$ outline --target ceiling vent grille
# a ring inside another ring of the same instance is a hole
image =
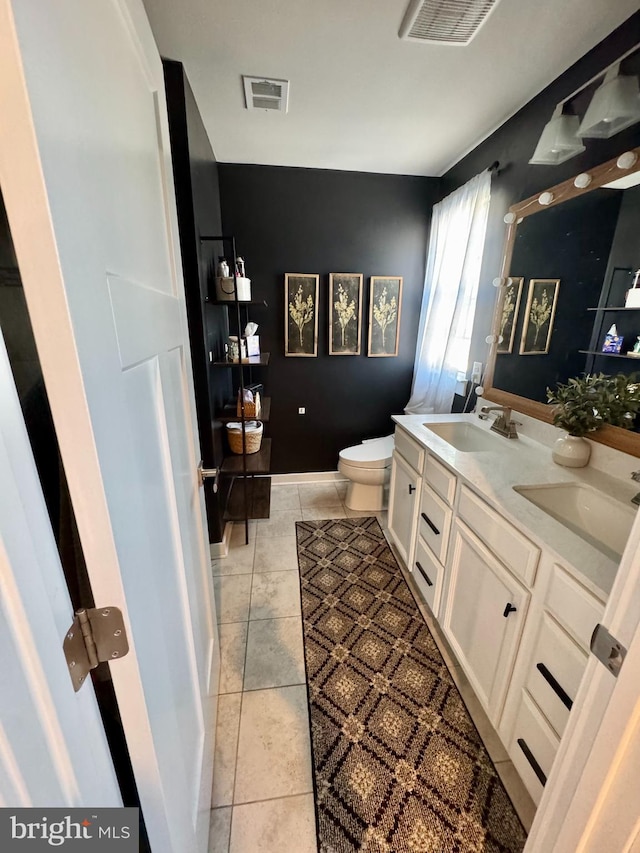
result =
[[[430,43],[456,45],[468,45],[499,1],[500,0],[411,0],[398,34],[404,40]]]
[[[289,81],[275,79],[243,76],[246,106],[247,110],[265,110],[287,112],[288,108]]]

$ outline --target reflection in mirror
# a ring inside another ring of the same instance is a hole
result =
[[[501,329],[503,340],[498,348],[493,383],[494,387],[540,402],[547,402],[546,389],[584,372],[631,373],[640,367],[627,353],[635,344],[640,334],[640,301],[637,308],[625,308],[625,294],[632,285],[636,269],[640,266],[640,186],[617,188],[604,186],[527,217],[517,226],[508,276],[515,280],[507,288],[503,305]],[[606,333],[613,324],[622,340],[621,354],[601,353]],[[539,280],[557,283],[557,306],[554,314],[551,287],[539,284]],[[631,176],[640,183],[640,171]],[[535,333],[539,336],[532,346]]]
[[[536,209],[532,215],[525,215],[515,230],[508,273],[510,279],[502,294],[502,309],[498,311],[497,323],[503,339],[498,345],[492,384],[494,388],[546,404],[546,389],[586,372],[620,373],[631,374],[640,369],[640,355],[632,351],[640,339],[640,291],[627,299],[627,292],[640,277],[636,272],[640,267],[640,170],[549,207]],[[610,352],[603,352],[606,335],[613,325],[622,341],[618,351],[615,340]]]

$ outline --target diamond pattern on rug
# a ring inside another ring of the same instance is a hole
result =
[[[520,853],[526,841],[525,833],[432,636],[375,518],[296,522],[318,826],[320,853]]]

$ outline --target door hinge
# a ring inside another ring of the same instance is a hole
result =
[[[122,613],[118,607],[107,607],[105,608],[82,609],[76,610],[76,617],[66,634],[63,644],[63,649],[74,689],[76,693],[85,681],[91,669],[96,668],[100,662],[113,661],[123,657],[130,651]]]
[[[627,649],[611,635],[607,629],[601,624],[597,624],[593,632],[590,645],[590,649],[597,659],[617,678],[625,657],[627,653]]]

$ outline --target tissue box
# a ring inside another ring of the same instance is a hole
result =
[[[602,353],[608,353],[619,354],[622,348],[623,338],[622,336],[607,334],[602,349]]]
[[[257,335],[252,335],[245,338],[242,340],[246,341],[246,352],[248,357],[260,355],[259,336]]]

